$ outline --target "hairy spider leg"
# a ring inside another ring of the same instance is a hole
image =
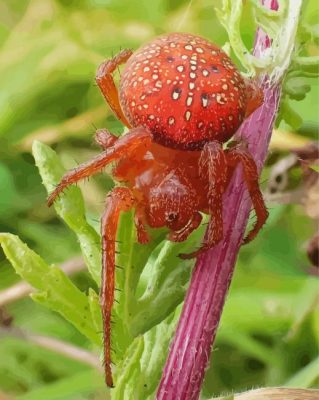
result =
[[[227,161],[221,143],[216,141],[213,141],[206,144],[203,148],[200,160],[200,174],[208,174],[208,202],[210,218],[204,240],[201,247],[196,251],[189,254],[180,254],[180,258],[187,259],[196,257],[205,251],[214,246],[223,238],[223,219],[222,214],[223,210],[222,197],[225,191],[227,184]]]
[[[255,78],[256,79],[246,79],[245,81],[246,85],[247,103],[245,114],[245,119],[249,117],[253,112],[263,104],[264,98],[264,94],[262,89],[261,89],[259,80]]]
[[[99,67],[96,74],[96,81],[102,93],[110,107],[120,121],[126,126],[130,128],[131,126],[127,120],[122,110],[119,99],[118,90],[116,87],[112,74],[116,69],[118,67],[129,59],[132,54],[132,51],[128,49],[124,49],[111,59],[104,61]]]
[[[103,323],[104,345],[104,359],[105,377],[106,383],[109,387],[113,387],[113,383],[111,367],[111,312],[114,300],[115,245],[119,217],[121,212],[130,210],[134,204],[134,198],[131,192],[128,188],[120,187],[116,187],[107,197],[105,210],[102,217],[101,222],[102,252],[102,278],[100,296],[100,303],[102,311]]]
[[[180,242],[185,241],[188,237],[194,230],[198,228],[202,220],[202,216],[199,212],[195,212],[192,217],[190,221],[184,227],[178,231],[171,231],[169,234],[168,239],[171,241],[176,242]]]
[[[137,239],[139,243],[144,244],[148,243],[150,241],[150,237],[145,227],[146,226],[146,222],[145,217],[143,210],[139,207],[137,205],[134,217],[134,221],[137,232]]]
[[[99,145],[105,150],[114,145],[115,143],[118,139],[118,137],[113,134],[106,129],[104,128],[96,130],[94,138],[95,142]]]
[[[127,134],[126,134],[118,139],[113,146],[109,148],[89,161],[80,165],[76,169],[71,170],[64,175],[55,190],[49,195],[47,202],[50,207],[56,198],[66,187],[94,174],[101,171],[106,165],[123,157],[127,157],[132,154],[137,157],[142,157],[151,145],[152,137],[149,131],[141,127],[131,129]]]
[[[259,177],[256,164],[248,150],[241,145],[240,145],[225,151],[227,162],[229,167],[228,172],[228,181],[230,181],[236,167],[239,163],[243,166],[244,179],[248,189],[256,215],[257,219],[252,229],[243,240],[244,245],[254,239],[266,221],[269,214],[265,205],[258,181]]]

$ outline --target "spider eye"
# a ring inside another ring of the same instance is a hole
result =
[[[166,218],[168,222],[171,222],[175,221],[178,217],[178,213],[174,212],[171,212],[167,214]]]

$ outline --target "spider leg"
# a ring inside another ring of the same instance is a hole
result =
[[[208,176],[208,204],[209,212],[211,216],[202,246],[197,250],[189,254],[181,254],[180,257],[184,259],[194,258],[215,245],[223,238],[223,222],[222,213],[223,209],[222,198],[224,192],[226,188],[227,180],[227,164],[225,154],[221,144],[215,140],[206,144],[203,149],[200,161],[200,173]]]
[[[117,187],[109,194],[106,202],[106,206],[101,221],[102,251],[102,279],[100,295],[100,303],[102,311],[103,323],[104,345],[104,359],[105,377],[106,383],[109,387],[113,387],[113,383],[111,367],[111,312],[114,299],[115,244],[119,217],[121,211],[128,211],[134,204],[134,199],[131,192],[128,188],[121,187]]]
[[[149,243],[150,239],[149,235],[145,227],[146,223],[144,214],[141,208],[137,206],[134,217],[134,221],[137,232],[137,238],[139,243],[144,244]]]
[[[234,170],[239,163],[243,166],[244,178],[256,213],[257,219],[252,229],[244,239],[243,241],[244,245],[254,239],[265,222],[267,220],[268,214],[258,182],[259,177],[256,164],[248,150],[242,146],[239,145],[229,150],[226,150],[226,156],[229,167],[229,178],[232,175]]]
[[[102,129],[100,129],[96,130],[94,139],[97,144],[99,145],[105,150],[114,145],[115,143],[118,139],[118,137],[113,134],[106,129],[104,128]]]
[[[50,207],[58,195],[67,187],[72,184],[74,184],[82,179],[90,176],[98,172],[111,162],[119,160],[120,158],[134,154],[135,157],[143,156],[149,147],[152,139],[151,134],[145,128],[137,127],[139,128],[134,128],[128,133],[118,139],[113,146],[109,148],[89,161],[80,165],[76,168],[66,173],[62,178],[55,190],[49,195],[47,202]]]
[[[247,101],[247,105],[245,114],[245,118],[247,118],[257,109],[263,104],[264,99],[264,95],[263,91],[260,86],[260,82],[256,79],[246,79],[245,81],[246,85]]]
[[[103,62],[99,67],[96,74],[96,81],[102,93],[110,107],[119,120],[126,126],[130,128],[131,126],[124,115],[123,111],[122,111],[119,99],[118,91],[115,85],[112,73],[116,70],[118,66],[126,62],[132,54],[132,50],[126,49],[121,51],[117,55],[110,59]]]
[[[190,234],[199,226],[202,220],[202,216],[199,212],[195,212],[192,217],[190,221],[181,229],[178,231],[171,231],[169,234],[168,238],[170,241],[177,242],[181,242],[187,239]]]

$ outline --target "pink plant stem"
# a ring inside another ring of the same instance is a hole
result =
[[[191,280],[180,319],[157,393],[157,400],[198,400],[204,376],[209,360],[212,346],[217,330],[238,254],[247,223],[251,207],[251,203],[242,176],[240,168],[234,175],[233,179],[224,197],[224,239],[216,246],[198,258]],[[280,96],[280,83],[270,87],[266,77],[262,84],[265,96],[263,105],[244,123],[236,135],[246,141],[260,171],[265,160],[274,122],[278,108]],[[258,27],[254,49],[254,54],[259,58],[265,49],[271,45],[270,38]],[[277,11],[278,5],[277,0],[265,0],[263,4],[267,7]]]

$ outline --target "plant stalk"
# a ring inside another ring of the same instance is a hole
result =
[[[251,202],[243,178],[241,169],[237,169],[224,197],[224,238],[219,244],[202,255],[197,260],[192,276],[177,329],[164,370],[157,394],[157,400],[198,400],[205,372],[209,362],[212,345],[214,341],[228,290],[232,277],[238,253],[241,245],[251,208]],[[261,84],[264,91],[264,103],[251,117],[244,122],[236,135],[236,139],[241,139],[246,142],[260,172],[265,161],[273,127],[279,104],[281,90],[279,81],[271,86],[266,77]],[[261,57],[265,49],[271,46],[271,40],[261,28],[257,29],[254,49],[254,53],[257,57]],[[274,10],[278,9],[278,0],[264,0],[264,6]]]

